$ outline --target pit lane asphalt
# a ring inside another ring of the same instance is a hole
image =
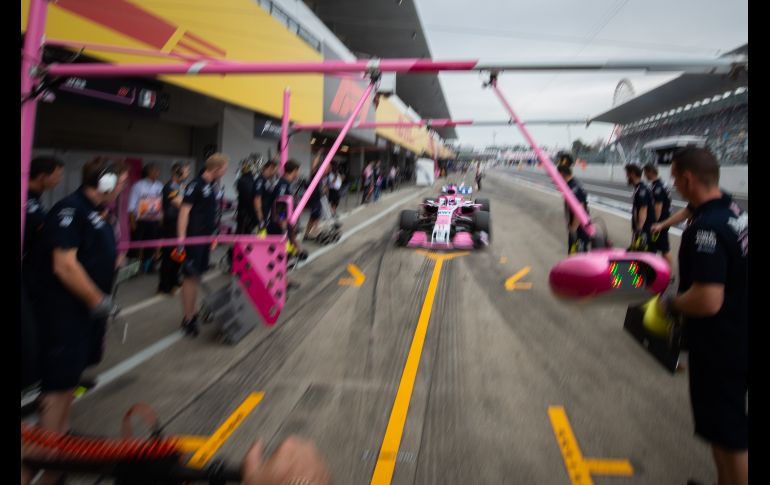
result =
[[[474,195],[491,199],[492,246],[443,262],[398,451],[393,457],[379,455],[436,262],[417,251],[392,245],[399,207],[289,276],[302,286],[290,294],[278,324],[271,328],[261,326],[232,348],[212,341],[214,329],[208,325],[197,339],[181,339],[80,400],[74,405],[73,428],[78,432],[118,436],[122,415],[132,403],[142,400],[155,408],[168,433],[209,437],[252,392],[265,394],[215,454],[236,465],[257,436],[266,440],[270,451],[290,433],[312,438],[327,459],[336,484],[370,484],[376,465],[394,460],[393,484],[559,484],[582,483],[570,478],[548,410],[552,406],[563,406],[580,452],[585,458],[629,460],[634,470],[630,478],[591,474],[593,484],[682,484],[692,477],[708,484],[716,480],[707,446],[693,436],[686,373],[669,375],[622,329],[626,308],[621,306],[570,305],[556,300],[547,288],[548,271],[567,251],[562,199],[517,183],[508,173],[492,170],[484,180],[484,191]],[[131,314],[127,344],[121,344],[119,330],[108,334],[105,362],[91,372],[104,372],[151,343],[175,331],[182,316],[178,297],[162,299]],[[439,189],[442,179],[429,190],[408,189],[348,217],[343,232],[402,200],[409,209]],[[624,247],[630,238],[628,221],[612,214],[602,215],[616,244]],[[151,296],[156,281],[152,277],[145,286],[122,292],[123,305]],[[367,276],[361,287],[339,285],[351,262]],[[527,266],[531,269],[519,280],[532,286],[507,291],[504,281]],[[224,276],[212,276],[208,284],[212,289],[226,282]],[[671,237],[673,252],[678,250],[678,237]]]

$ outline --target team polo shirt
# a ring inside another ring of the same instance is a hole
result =
[[[187,236],[211,235],[215,233],[218,208],[218,193],[216,185],[212,182],[206,182],[200,175],[187,185],[184,193],[183,204],[190,204],[192,207],[189,214],[187,232]]]
[[[748,369],[748,215],[734,202],[729,194],[724,194],[721,198],[709,201],[695,208],[689,226],[683,231],[679,253],[680,282],[679,293],[685,292],[695,283],[718,283],[724,285],[724,303],[716,315],[704,318],[686,317],[685,336],[690,352],[708,360],[715,366],[743,371]]]
[[[52,262],[52,253],[54,249],[77,249],[77,259],[90,278],[103,293],[110,294],[112,290],[117,252],[115,236],[112,225],[103,219],[104,210],[91,202],[81,188],[55,204],[47,216],[43,231],[46,263],[41,270],[41,278],[46,297],[46,305],[49,310],[62,317],[73,317],[87,315],[89,310],[83,301],[64,287],[57,276],[53,273]]]
[[[160,221],[162,216],[163,184],[159,181],[152,181],[148,179],[141,179],[132,187],[129,199],[129,211],[134,214],[137,220],[142,221]]]
[[[575,178],[571,178],[567,183],[568,187],[570,188],[577,199],[583,206],[587,213],[588,211],[588,205],[587,194],[582,186]],[[572,224],[575,216],[565,201],[565,209],[567,216],[568,220],[568,224]]]
[[[651,192],[648,186],[642,182],[639,182],[634,189],[632,200],[632,218],[631,222],[633,231],[635,231],[638,226],[638,218],[639,210],[644,207],[647,207],[647,215],[642,230],[649,231],[650,227],[655,221],[655,215],[653,201]]]
[[[672,200],[670,190],[660,179],[657,179],[651,183],[651,189],[653,201],[653,208],[655,203],[662,203],[662,208],[660,217],[660,221],[667,219],[671,214],[670,209]]]
[[[40,199],[42,194],[29,190],[26,205],[25,230],[23,246],[23,259],[26,259],[36,246],[40,237],[40,232],[43,227],[47,213],[45,208]]]

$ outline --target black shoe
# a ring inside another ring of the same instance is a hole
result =
[[[181,326],[185,334],[193,337],[194,338],[198,336],[200,332],[200,327],[198,322],[198,318],[197,314],[190,320],[183,319]]]

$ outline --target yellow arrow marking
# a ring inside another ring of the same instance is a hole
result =
[[[590,474],[633,476],[633,468],[628,460],[612,460],[584,458],[568,420],[564,408],[560,406],[549,406],[548,413],[556,439],[561,451],[567,472],[572,485],[594,485]]]
[[[530,267],[528,266],[522,269],[509,278],[505,282],[505,287],[507,291],[513,291],[516,289],[532,289],[532,283],[526,282],[522,282],[520,283],[517,281],[530,272]]]
[[[435,261],[439,261],[450,260],[456,257],[464,256],[470,254],[466,251],[450,253],[445,253],[433,252],[422,250],[416,250],[416,252],[425,256]]]
[[[351,263],[347,265],[347,269],[349,273],[354,277],[352,278],[340,278],[338,285],[343,285],[359,287],[364,283],[365,279],[365,275],[361,271],[356,265]]]

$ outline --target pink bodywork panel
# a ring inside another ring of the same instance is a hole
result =
[[[670,282],[671,271],[665,259],[655,254],[646,252],[629,252],[622,249],[615,248],[595,250],[587,253],[576,254],[566,258],[555,265],[550,272],[549,281],[552,292],[561,297],[565,298],[576,299],[600,296],[609,293],[613,290],[611,273],[609,268],[611,261],[624,261],[633,260],[645,263],[652,267],[655,273],[655,279],[646,286],[644,291],[648,292],[651,296],[663,292]]]

